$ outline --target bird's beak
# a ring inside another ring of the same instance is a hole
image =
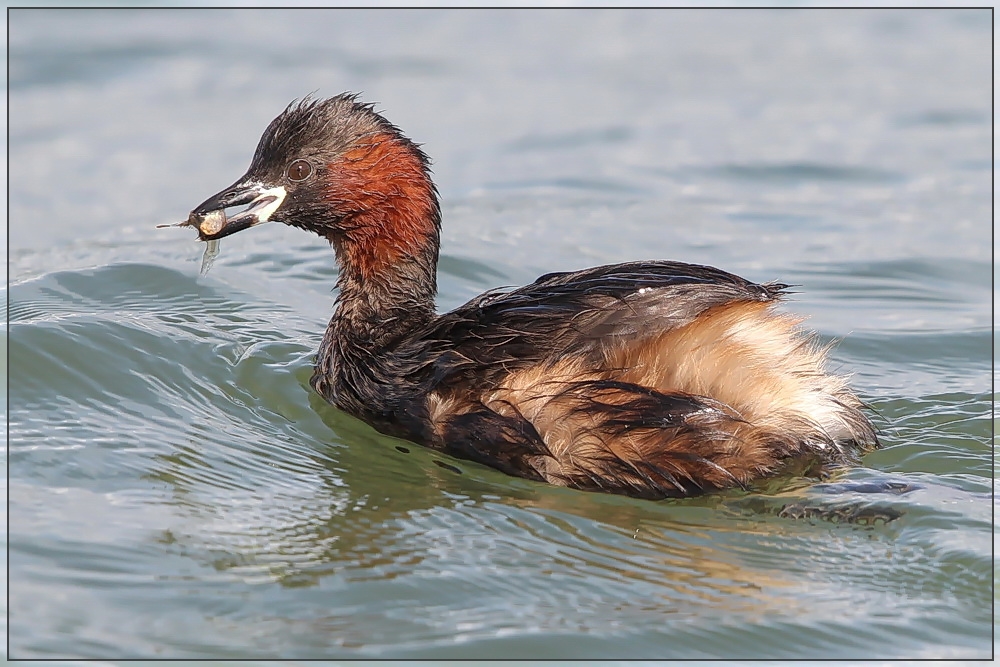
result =
[[[241,181],[212,196],[193,210],[184,225],[195,227],[199,232],[199,238],[203,241],[217,240],[243,230],[269,221],[274,213],[281,205],[287,193],[284,187],[279,186],[275,187],[253,182]],[[247,209],[227,216],[226,209],[249,204]]]

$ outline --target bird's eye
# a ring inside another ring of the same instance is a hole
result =
[[[298,159],[290,163],[287,169],[287,176],[292,181],[301,181],[309,177],[312,172],[312,167],[306,160]]]

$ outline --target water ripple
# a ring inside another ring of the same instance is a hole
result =
[[[57,586],[76,592],[109,591],[100,617],[115,624],[90,629],[92,655],[107,655],[120,641],[175,645],[191,604],[172,604],[162,628],[140,627],[111,608],[142,596],[191,600],[214,628],[245,635],[243,643],[295,657],[438,655],[473,657],[485,650],[527,652],[558,637],[572,637],[560,655],[583,657],[663,657],[663,633],[670,634],[673,657],[726,657],[733,637],[770,633],[791,642],[802,627],[809,627],[806,643],[757,645],[757,655],[790,656],[813,649],[844,656],[837,633],[854,632],[853,651],[877,647],[878,624],[888,608],[909,609],[908,633],[922,627],[929,642],[979,632],[927,626],[946,607],[973,628],[988,626],[989,530],[990,419],[988,394],[952,393],[872,401],[888,422],[885,448],[826,487],[811,480],[781,480],[750,495],[738,493],[678,502],[652,503],[538,485],[387,438],[325,404],[308,387],[317,324],[286,306],[242,301],[223,284],[139,263],[45,274],[10,287],[10,324],[12,560],[24,580],[14,584],[16,613],[55,615],[84,629],[90,622],[66,610],[26,606],[26,594]],[[898,517],[886,525],[835,524],[821,518],[848,505]],[[884,343],[910,359],[928,346],[926,336],[914,338],[912,351],[896,335]],[[846,346],[848,356],[865,359],[868,336]],[[871,493],[885,487],[879,475],[887,475],[907,493]],[[185,645],[184,655],[215,651],[205,642]],[[976,358],[978,346],[955,347],[955,355]],[[473,278],[484,268],[459,264],[454,269]],[[782,509],[792,505],[807,509],[797,521]],[[57,577],[38,558],[59,562]],[[334,634],[319,642],[318,628]],[[247,597],[267,602],[247,607]]]

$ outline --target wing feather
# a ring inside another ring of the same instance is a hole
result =
[[[528,285],[509,291],[491,291],[444,315],[434,322],[432,329],[414,338],[428,345],[438,344],[443,354],[435,357],[449,368],[435,373],[438,378],[458,372],[463,382],[486,386],[495,381],[498,374],[572,355],[598,359],[603,348],[617,339],[654,335],[684,325],[709,308],[734,301],[771,301],[779,298],[786,285],[778,283],[757,284],[713,267],[666,261],[648,261],[601,266],[580,271],[547,274]]]

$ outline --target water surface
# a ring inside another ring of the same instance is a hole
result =
[[[994,486],[991,394],[991,19],[989,11],[404,11],[14,10],[10,15],[9,444],[10,658],[775,658],[984,658],[992,652]],[[430,154],[445,207],[439,306],[452,309],[485,289],[530,281],[540,273],[645,257],[715,264],[754,279],[798,284],[789,306],[836,347],[832,359],[875,412],[884,448],[826,480],[786,477],[755,489],[687,500],[652,502],[548,487],[385,437],[324,403],[308,387],[313,354],[331,312],[336,271],[329,246],[301,232],[270,224],[225,240],[212,272],[198,276],[201,249],[190,230],[156,230],[242,175],[265,124],[295,96],[360,91]]]

